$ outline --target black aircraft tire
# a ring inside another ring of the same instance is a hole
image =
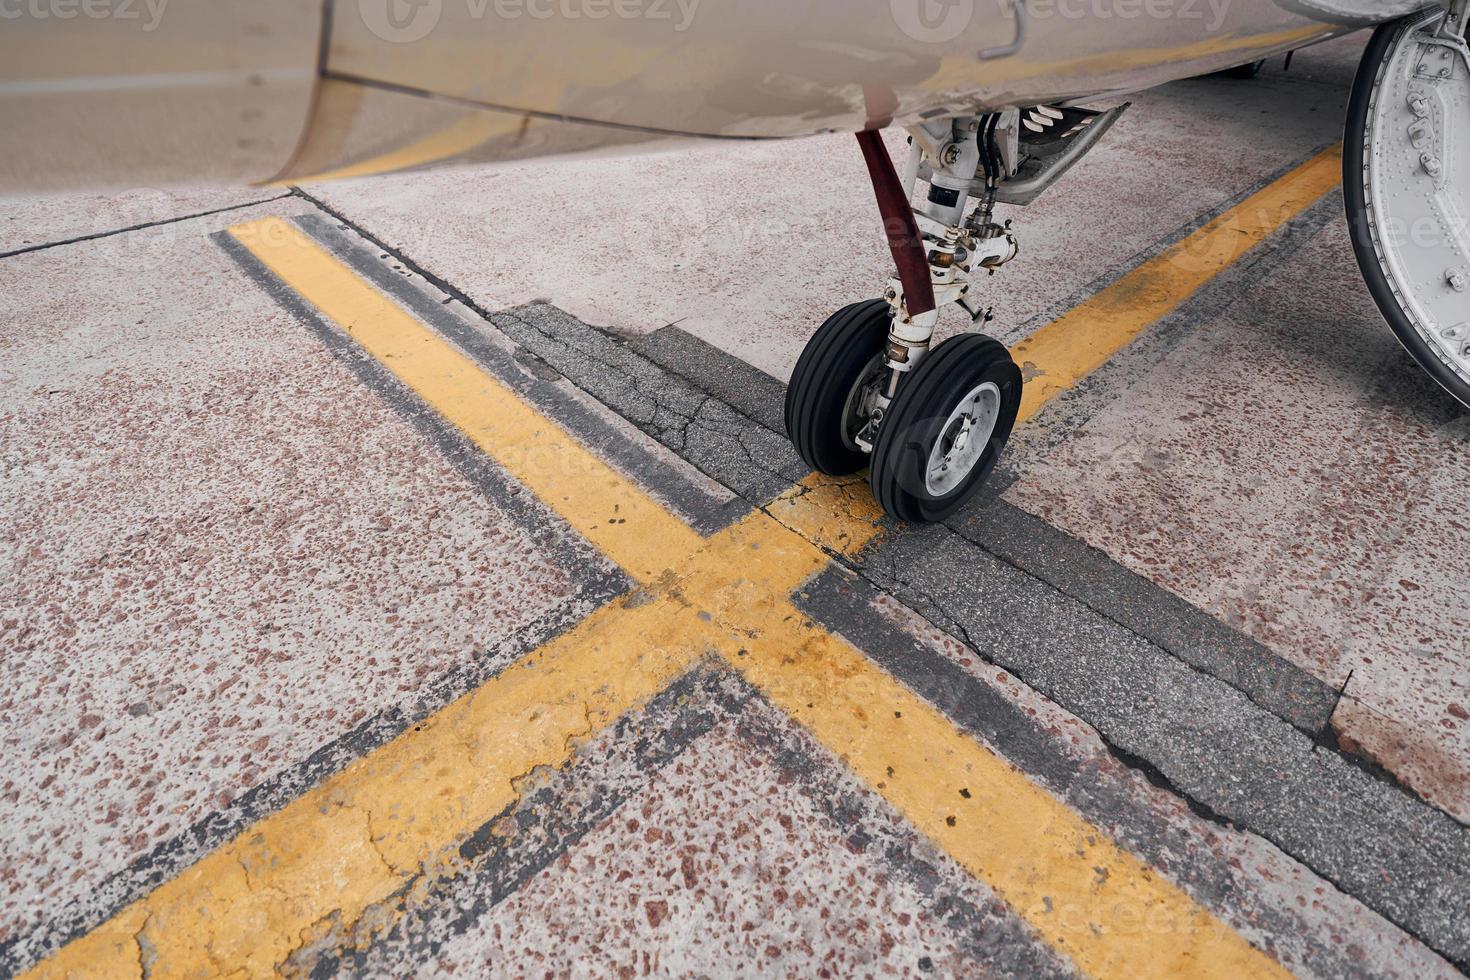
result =
[[[980,334],[961,334],[939,345],[923,359],[901,386],[881,425],[871,462],[870,485],[877,501],[890,516],[909,523],[935,523],[954,513],[985,484],[1009,438],[1020,407],[1023,377],[1004,345]],[[955,485],[936,491],[929,483],[935,445],[945,438],[952,414],[980,388],[993,388],[996,401],[994,425],[977,457]]]
[[[808,343],[795,366],[785,397],[785,421],[788,434],[800,457],[817,472],[835,476],[851,475],[868,465],[868,455],[850,441],[845,432],[852,422],[847,415],[850,394],[885,351],[892,308],[882,299],[854,303],[837,311],[820,326]]]

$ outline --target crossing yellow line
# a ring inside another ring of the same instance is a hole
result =
[[[1170,882],[931,706],[845,641],[797,614],[785,601],[769,604],[764,616],[736,602],[712,610],[723,652],[735,668],[974,876],[985,882],[1042,937],[1090,976],[1113,978],[1205,978],[1286,977],[1288,973]],[[758,515],[729,532],[758,552],[786,549],[800,570],[820,567],[814,548],[780,525]],[[719,594],[736,598],[749,580],[733,580]],[[706,571],[696,566],[692,575],[697,581]]]
[[[660,692],[693,662],[687,638],[700,625],[684,607],[667,600],[641,604],[625,600],[600,609],[575,628],[273,814],[35,968],[31,975],[99,978],[154,977],[271,976],[295,949],[326,934],[333,925],[349,927],[369,909],[517,799],[516,777],[537,767],[563,765],[579,738],[605,727],[633,705]]]
[[[1342,145],[1325,151],[1227,211],[1012,348],[1012,354],[1027,379],[1018,422],[1031,418],[1045,403],[1089,375],[1150,326],[1176,310],[1224,270],[1340,184],[1342,168]]]
[[[351,923],[517,799],[517,779],[539,765],[563,765],[583,740],[662,690],[705,653],[718,652],[968,870],[986,882],[1042,937],[1096,977],[1285,976],[1280,967],[1167,880],[832,633],[808,621],[790,603],[791,592],[827,566],[827,550],[853,555],[877,534],[876,510],[846,483],[813,482],[726,530],[705,539],[296,228],[277,218],[231,228],[231,233],[278,277],[334,322],[638,582],[640,588],[257,824],[30,971],[34,976],[269,976],[301,945]],[[1170,254],[1193,272],[1143,267],[1134,284],[1091,303],[1116,347],[1137,334],[1120,298],[1130,291],[1156,316],[1175,308],[1254,240],[1280,224],[1321,196],[1323,157],[1214,222]],[[1022,346],[1054,395],[1107,348],[1103,341],[1067,345],[1053,334]]]

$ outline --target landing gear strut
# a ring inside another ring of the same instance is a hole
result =
[[[849,475],[868,465],[873,494],[889,515],[909,522],[941,522],[977,493],[993,470],[1014,426],[1023,392],[1021,374],[1003,345],[978,333],[963,333],[930,350],[941,308],[956,305],[974,325],[992,318],[971,293],[970,274],[994,274],[1020,251],[1009,222],[995,222],[996,202],[1027,204],[1093,146],[1126,106],[1103,113],[1044,106],[933,123],[911,129],[909,156],[900,178],[877,132],[859,133],[897,273],[880,299],[854,304],[837,312],[818,329],[799,359],[786,395],[786,425],[796,447],[809,466],[828,475]],[[916,209],[911,202],[919,179],[929,183],[925,202]]]

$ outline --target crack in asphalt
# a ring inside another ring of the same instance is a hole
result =
[[[538,347],[548,343],[563,357],[578,355],[621,382],[610,390],[606,380],[576,369],[557,371],[570,382],[600,400],[611,398],[625,404],[608,406],[643,432],[681,455],[692,467],[726,486],[787,529],[803,534],[772,508],[780,499],[751,499],[750,488],[729,487],[729,476],[686,456],[694,436],[705,431],[720,439],[722,445],[736,446],[747,462],[766,476],[781,480],[785,501],[800,499],[813,490],[760,458],[750,436],[757,431],[779,436],[764,426],[745,417],[691,379],[625,348],[624,341],[584,324],[544,303],[493,315],[450,286],[327,207],[303,194],[332,216],[339,219],[474,311],[489,324],[504,329],[501,317],[535,333]],[[894,585],[907,592],[916,590],[911,579],[903,575],[895,559],[887,558],[890,583],[881,580],[882,569],[867,569],[813,541],[833,561],[908,608],[917,616],[959,641],[984,662],[1006,670],[1032,690],[1052,703],[1028,672],[997,662],[977,641],[964,621],[933,596],[919,589],[917,598],[927,614],[893,591]],[[1177,798],[1200,818],[1218,826],[1235,828],[1282,846],[1271,834],[1236,823],[1181,788],[1151,761],[1121,747],[1098,732],[1100,743],[1123,766]],[[1011,569],[1053,591],[1193,671],[1240,692],[1255,707],[1277,717],[1240,688],[1184,660],[1080,598],[998,555],[970,536],[955,531],[958,537]],[[575,323],[593,338],[617,349],[630,361],[621,365],[594,344],[581,343],[556,333],[523,314],[540,306]],[[1299,855],[1292,856],[1323,879],[1361,901],[1365,900],[1334,877]],[[651,372],[670,380],[649,382],[641,373]],[[1075,715],[1095,731],[1099,730],[1083,716]],[[544,358],[554,367],[557,358]]]
[[[678,454],[698,471],[722,484],[756,507],[766,499],[772,478],[791,485],[797,482],[789,467],[776,467],[767,462],[772,446],[759,446],[760,432],[774,439],[784,439],[730,406],[692,380],[668,370],[640,353],[627,349],[618,339],[584,324],[582,328],[593,333],[592,343],[578,343],[574,338],[557,334],[524,314],[540,308],[567,316],[549,305],[535,304],[491,315],[487,321],[524,345],[527,338],[505,328],[511,323],[535,333],[541,342],[531,351],[576,387],[603,402],[642,432]],[[711,444],[725,450],[738,450],[739,457],[723,456],[727,464],[743,463],[767,479],[753,481],[748,474],[732,474],[710,464],[709,459],[689,458],[701,433],[711,436]],[[615,349],[625,360],[621,364],[599,349],[598,340]],[[591,362],[595,369],[566,363],[572,354]],[[747,486],[730,486],[730,482],[744,482]]]
[[[1130,634],[1160,649],[1198,673],[1222,681],[1241,693],[1253,704],[1276,717],[1281,717],[1278,713],[1259,701],[1253,692],[1216,675],[1187,660],[1150,638],[1145,636],[1103,609],[1087,597],[1038,576],[1012,559],[988,546],[984,542],[961,528],[946,524],[945,527],[961,539],[997,561],[1025,576],[1041,583],[1079,604],[1098,617],[1126,631]],[[1317,736],[1325,732],[1330,725],[1330,712],[1328,721],[1316,731],[1298,728],[1309,736]],[[1282,718],[1289,723],[1290,719]]]
[[[293,193],[287,192],[272,197],[151,221],[50,242],[37,244],[0,252],[0,259],[101,239],[233,211],[247,209],[291,197]]]

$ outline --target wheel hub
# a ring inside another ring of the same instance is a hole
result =
[[[981,460],[994,432],[1001,405],[1001,392],[994,382],[985,382],[968,392],[955,407],[941,429],[940,435],[931,451],[926,471],[926,490],[935,497],[944,497],[962,484]]]
[[[872,359],[849,391],[842,413],[842,440],[849,449],[871,453],[871,433],[867,432],[873,422],[878,403],[885,371],[885,358],[881,353]]]

